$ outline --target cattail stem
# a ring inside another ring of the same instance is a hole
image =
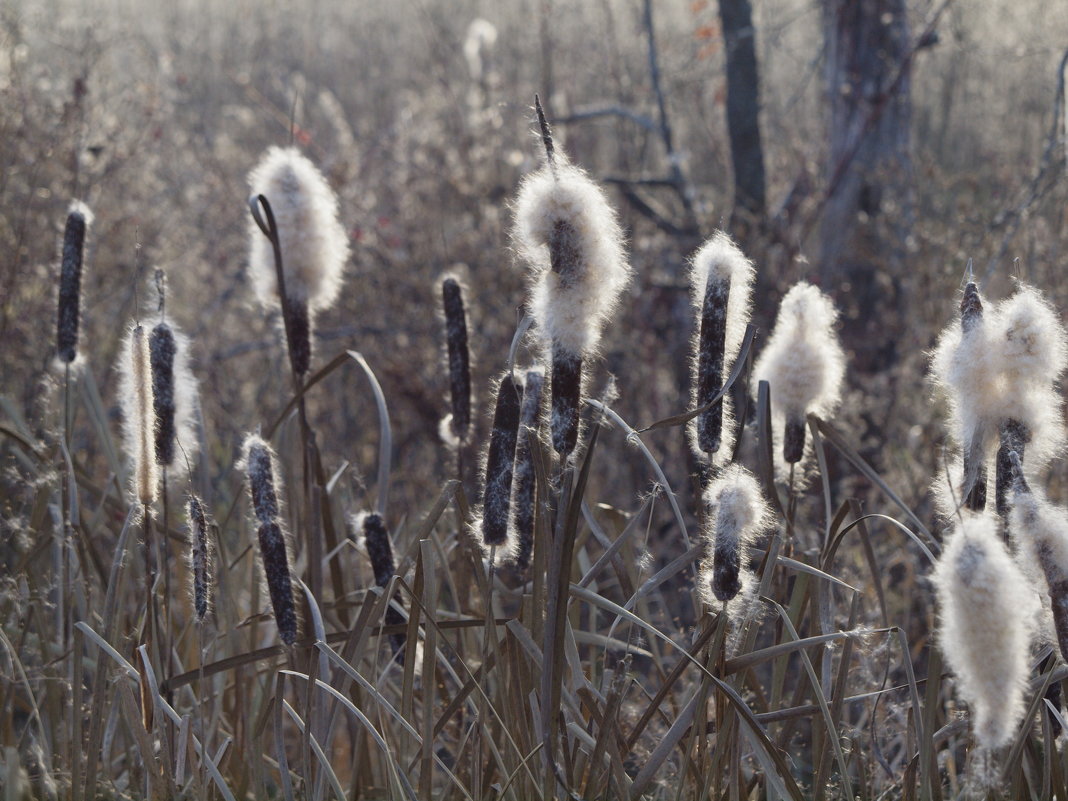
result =
[[[785,420],[783,452],[784,460],[791,465],[800,462],[804,453],[806,426],[804,419],[799,417],[790,417]]]
[[[532,439],[536,439],[541,407],[541,397],[544,383],[543,374],[535,369],[526,373],[517,442],[513,483],[513,523],[517,538],[515,563],[519,570],[525,570],[529,567],[533,546],[535,518],[536,486]]]
[[[513,474],[519,425],[522,389],[517,381],[509,374],[502,378],[499,386],[486,464],[486,484],[483,502],[482,533],[484,544],[489,547],[501,546],[507,542],[509,530]]]
[[[459,443],[463,443],[468,434],[471,420],[471,383],[467,325],[461,286],[455,278],[449,277],[442,282],[443,305],[446,324],[446,338],[448,357],[451,410],[452,417],[450,423],[452,433]]]
[[[1018,462],[1022,464],[1026,442],[1030,439],[1029,433],[1024,425],[1017,420],[1008,419],[1000,427],[1000,444],[996,457],[996,481],[995,490],[996,510],[1004,519],[1010,511],[1009,492],[1014,483],[1016,474],[1011,454],[1015,453]]]
[[[579,436],[581,389],[583,373],[583,357],[554,343],[552,350],[551,398],[551,426],[553,447],[562,459],[566,459],[575,449]]]
[[[696,400],[698,408],[709,404],[722,388],[723,379],[727,320],[727,311],[731,285],[730,278],[717,278],[710,275],[705,291],[702,311],[699,344]],[[706,453],[713,454],[720,450],[723,420],[723,405],[721,400],[710,409],[702,413],[697,420],[699,448]]]

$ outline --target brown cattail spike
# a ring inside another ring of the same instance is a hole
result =
[[[194,607],[197,620],[202,623],[210,609],[211,563],[210,541],[208,537],[206,517],[201,500],[196,495],[190,495],[188,503],[188,515],[190,526],[190,560],[193,573],[193,585]]]
[[[962,331],[966,333],[970,331],[981,322],[983,315],[983,308],[977,285],[973,282],[969,282],[965,287],[960,306],[960,311]]]
[[[548,242],[551,270],[559,276],[560,286],[564,288],[571,286],[581,273],[581,246],[578,234],[573,225],[565,220],[556,220],[553,225]]]
[[[699,344],[696,400],[699,408],[709,404],[722,389],[727,321],[727,313],[731,286],[729,278],[718,278],[710,274],[704,295]],[[711,455],[719,451],[721,443],[723,420],[723,405],[721,399],[715,406],[701,414],[697,420],[699,449]]]
[[[558,345],[554,344],[552,348],[552,361],[551,392],[552,396],[551,425],[553,447],[560,456],[565,459],[575,449],[579,435],[579,417],[583,371],[583,361],[581,356]]]
[[[1025,426],[1018,421],[1009,419],[1000,426],[1000,444],[996,457],[995,493],[996,509],[1000,516],[1007,517],[1010,508],[1009,491],[1017,481],[1017,474],[1022,482],[1022,462],[1026,443],[1030,440],[1030,435]]]
[[[806,433],[804,419],[788,418],[785,422],[783,452],[784,460],[790,464],[796,464],[802,460],[804,452]]]
[[[299,378],[303,378],[309,371],[312,353],[311,336],[311,320],[307,302],[289,296],[283,302],[283,312],[287,318],[288,346],[292,370]]]
[[[717,600],[725,602],[735,598],[741,590],[740,571],[740,550],[737,538],[716,537],[713,551],[713,567],[712,590]]]
[[[981,511],[985,508],[987,491],[987,473],[981,442],[970,443],[965,447],[963,457],[965,506],[972,511]],[[977,285],[969,280],[965,287],[960,306],[961,329],[965,335],[972,331],[982,323],[983,315],[983,308]]]
[[[280,637],[286,645],[293,645],[297,637],[297,620],[291,580],[286,542],[280,526],[276,521],[261,523],[258,529],[258,537],[262,561],[268,587],[270,598]]]
[[[483,501],[482,533],[484,544],[488,547],[503,546],[508,540],[513,472],[518,434],[522,388],[510,374],[501,379],[498,390],[486,464],[486,483]]]
[[[544,383],[543,373],[539,370],[531,370],[526,373],[517,443],[513,482],[513,523],[517,537],[515,563],[520,570],[525,570],[529,565],[533,547],[535,516],[536,484],[533,455],[532,440],[536,439],[541,413],[541,399]]]
[[[446,325],[446,338],[448,358],[451,405],[451,415],[450,426],[452,435],[462,443],[468,434],[471,418],[471,394],[470,359],[466,318],[461,286],[454,277],[446,277],[442,284],[443,305]]]
[[[262,441],[254,441],[248,446],[247,465],[249,487],[255,514],[260,523],[270,523],[276,521],[279,515],[279,508],[275,483],[271,453]]]
[[[546,152],[547,162],[552,166],[554,162],[555,150],[550,127],[548,123],[541,104],[539,96],[535,93],[535,108],[542,140]]]
[[[76,360],[79,328],[81,281],[83,265],[84,246],[88,221],[87,217],[88,211],[80,204],[75,204],[68,214],[64,234],[58,304],[57,339],[57,349],[59,360],[68,364]]]
[[[162,467],[173,463],[175,455],[176,430],[175,425],[175,387],[174,364],[176,345],[174,336],[167,323],[161,322],[153,328],[149,341],[149,347],[155,420],[154,438],[156,463]]]
[[[375,578],[376,586],[386,588],[395,574],[394,557],[389,533],[381,516],[375,512],[362,516],[362,534]],[[403,616],[393,605],[401,603],[399,592],[386,609],[384,621],[386,625],[398,625],[406,622]],[[394,655],[400,654],[405,642],[405,635],[398,633],[390,636],[390,643]]]

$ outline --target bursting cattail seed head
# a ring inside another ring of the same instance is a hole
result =
[[[457,447],[464,442],[469,434],[471,419],[471,374],[466,315],[464,305],[462,286],[456,276],[448,275],[442,281],[443,308],[446,327],[446,336],[451,412],[442,428],[447,442]]]
[[[753,266],[726,233],[720,231],[705,243],[694,256],[691,268],[692,300],[700,321],[695,331],[693,370],[692,401],[695,407],[705,406],[718,394],[739,353],[749,315],[751,288],[755,273]],[[717,406],[703,413],[690,424],[689,431],[694,451],[711,455],[719,452],[724,432],[730,437],[734,429],[729,400],[725,398]]]
[[[278,236],[286,298],[285,311],[291,363],[297,376],[305,376],[310,366],[314,315],[332,305],[339,294],[349,250],[346,232],[339,220],[337,198],[318,169],[295,148],[270,147],[248,178],[252,194],[266,197],[271,206]],[[250,272],[257,297],[265,309],[273,309],[279,298],[276,263],[272,244],[253,221],[250,225]]]
[[[941,620],[939,639],[945,661],[956,677],[959,692],[971,709],[973,731],[981,747],[991,752],[1011,741],[1024,713],[1024,690],[1029,671],[1030,644],[1038,607],[1036,595],[999,536],[996,517],[989,514],[963,516],[949,536],[932,574],[938,600]]]
[[[834,329],[838,314],[830,298],[810,283],[800,282],[790,289],[782,301],[774,329],[763,352],[754,367],[753,385],[766,380],[770,386],[772,412],[783,425],[783,458],[788,463],[797,463],[803,458],[805,439],[805,417],[810,413],[824,418],[839,405],[845,368],[845,355]]]
[[[541,418],[541,400],[544,384],[544,372],[538,368],[526,372],[524,384],[513,479],[512,516],[516,544],[515,562],[520,571],[529,567],[533,546],[536,494],[536,480],[532,442],[538,438],[538,429]]]
[[[92,222],[93,216],[87,205],[79,201],[74,201],[69,208],[63,238],[57,312],[57,357],[61,363],[70,364],[76,361],[80,318],[81,285],[85,244],[88,229]]]
[[[199,444],[195,431],[195,421],[198,404],[197,383],[189,364],[189,339],[166,317],[154,327],[149,338],[150,363],[152,375],[153,404],[155,413],[154,450],[156,463],[172,472],[184,470],[195,454]]]
[[[514,467],[521,409],[522,385],[507,373],[499,382],[491,434],[485,462],[485,486],[481,524],[482,541],[485,547],[505,548],[509,539],[511,499]]]
[[[119,362],[120,380],[120,397],[123,416],[123,437],[125,449],[131,466],[131,489],[134,500],[146,509],[154,502],[158,489],[158,473],[154,450],[155,414],[152,398],[150,359],[148,340],[144,327],[138,324],[131,327],[125,339]]]
[[[190,532],[190,562],[193,578],[194,609],[198,622],[203,622],[209,611],[211,602],[212,571],[213,569],[211,543],[208,533],[207,518],[201,501],[196,495],[189,495],[187,510]]]

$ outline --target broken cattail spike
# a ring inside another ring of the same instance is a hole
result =
[[[786,419],[784,430],[783,458],[788,464],[795,464],[801,461],[803,457],[806,437],[806,428],[804,419],[793,417]]]
[[[1009,492],[1016,480],[1013,456],[1016,464],[1022,464],[1026,442],[1030,439],[1028,430],[1018,421],[1009,419],[1000,426],[1000,444],[996,457],[996,484],[995,488],[996,510],[1004,519],[1010,511]],[[1022,479],[1022,465],[1019,474]]]
[[[960,306],[960,310],[962,331],[966,333],[971,330],[983,319],[983,308],[977,285],[973,282],[969,282],[965,287]]]
[[[279,507],[274,474],[273,459],[270,449],[260,438],[253,436],[246,443],[247,454],[246,465],[254,513],[259,522],[264,524],[276,521],[279,515]]]
[[[203,622],[210,608],[211,563],[210,542],[207,531],[207,522],[202,503],[196,495],[189,495],[188,514],[190,526],[191,543],[190,558],[193,574],[193,586],[194,608],[198,622]]]
[[[74,202],[69,210],[64,231],[57,315],[57,350],[60,361],[69,364],[76,361],[80,313],[81,283],[86,232],[92,216],[87,207],[79,202]]]
[[[280,525],[273,521],[260,524],[258,531],[258,537],[263,567],[268,587],[270,598],[280,637],[286,645],[293,645],[297,638],[297,620],[290,573],[286,542]]]
[[[730,277],[710,276],[705,290],[701,320],[698,359],[697,390],[697,407],[704,407],[722,390],[727,326],[727,313],[731,287]],[[723,423],[723,404],[721,399],[715,406],[701,414],[697,419],[698,445],[703,452],[710,454],[718,453],[721,443]]]
[[[555,149],[550,127],[545,116],[538,94],[535,94],[535,108],[542,140],[546,153],[547,160],[551,169],[554,168],[555,156]]]
[[[531,370],[526,373],[513,479],[514,491],[512,504],[513,508],[513,523],[516,534],[516,549],[515,564],[521,571],[529,567],[533,546],[536,492],[536,477],[534,467],[532,440],[537,438],[537,429],[541,414],[541,400],[544,383],[544,376],[541,370]]]
[[[168,466],[174,461],[176,436],[175,417],[175,384],[174,365],[176,350],[175,336],[166,322],[159,322],[150,333],[149,346],[152,380],[153,403],[155,415],[154,442],[156,463],[161,466]]]
[[[509,529],[512,482],[519,424],[522,387],[511,375],[505,375],[499,385],[486,463],[485,487],[482,522],[482,536],[486,547],[501,547],[507,542]]]
[[[445,315],[451,408],[451,418],[449,422],[452,434],[458,442],[463,442],[468,434],[471,418],[471,391],[470,358],[466,317],[461,285],[455,277],[449,276],[444,279],[442,285],[443,306]]]
[[[554,344],[552,348],[552,360],[551,393],[552,397],[551,424],[552,439],[554,450],[564,459],[574,451],[579,437],[581,390],[583,374],[583,360],[580,355]]]

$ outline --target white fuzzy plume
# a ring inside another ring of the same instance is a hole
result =
[[[941,616],[939,642],[946,662],[955,675],[960,693],[971,709],[973,731],[981,747],[988,750],[999,748],[1011,740],[1024,714],[1024,690],[1029,671],[1030,645],[1039,604],[1036,594],[1002,542],[993,514],[964,516],[950,535],[932,574]]]
[[[525,178],[520,187],[515,208],[515,239],[520,253],[529,266],[532,286],[531,310],[541,336],[577,356],[582,356],[596,349],[602,328],[632,275],[624,251],[621,227],[603,192],[584,171],[568,163],[562,154],[557,151],[554,164],[545,166]],[[567,271],[553,272],[550,262],[550,242],[552,238],[566,255]]]
[[[120,377],[120,400],[123,422],[123,442],[131,470],[131,492],[134,501],[148,508],[156,498],[159,477],[154,452],[155,411],[153,407],[147,331],[139,323],[130,328],[124,340],[118,366]]]
[[[295,148],[270,147],[249,177],[249,186],[254,195],[263,194],[271,205],[279,236],[287,296],[306,305],[312,313],[328,308],[338,296],[349,251],[346,233],[339,220],[336,196],[319,170]],[[265,308],[274,308],[278,300],[275,263],[272,245],[255,224],[250,222],[250,272],[258,299]]]
[[[825,418],[840,402],[842,382],[845,370],[845,356],[834,329],[838,314],[831,299],[810,283],[800,282],[790,289],[782,301],[774,329],[763,352],[754,367],[754,381],[767,381],[770,386],[772,411],[777,415],[803,419],[809,412]]]

